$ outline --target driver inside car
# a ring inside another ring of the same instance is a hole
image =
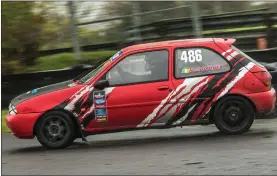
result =
[[[109,81],[110,85],[125,84],[137,82],[147,82],[154,79],[156,80],[162,78],[167,77],[168,73],[167,71],[166,73],[167,67],[167,57],[163,53],[161,54],[158,52],[153,52],[151,53],[137,54],[129,56],[128,56],[122,61],[113,67],[107,75],[107,80]],[[158,58],[156,57],[160,58],[158,60],[156,59],[150,59],[153,58]]]

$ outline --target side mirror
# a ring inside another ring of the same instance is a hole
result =
[[[97,82],[94,86],[94,88],[101,90],[107,87],[109,87],[109,83],[108,80],[101,80]]]

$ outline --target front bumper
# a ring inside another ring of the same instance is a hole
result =
[[[33,130],[36,120],[39,118],[42,113],[29,113],[27,114],[18,114],[12,115],[8,114],[6,118],[6,123],[9,129],[11,130],[12,134],[18,138],[25,139],[30,139],[34,137]]]

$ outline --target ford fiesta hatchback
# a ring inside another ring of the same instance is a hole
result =
[[[166,128],[186,125],[203,124],[215,124],[220,131],[227,134],[240,134],[246,132],[251,126],[255,118],[259,115],[273,111],[275,107],[276,97],[275,89],[271,87],[271,75],[263,66],[232,45],[236,39],[204,38],[198,39],[176,40],[134,45],[121,50],[90,72],[80,78],[63,82],[32,90],[13,99],[10,104],[6,122],[14,135],[19,138],[32,138],[36,136],[38,140],[44,147],[52,149],[68,147],[77,138],[85,139],[87,135],[137,129]]]

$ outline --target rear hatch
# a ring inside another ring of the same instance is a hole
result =
[[[232,45],[230,47],[234,50],[238,52],[238,53],[252,62],[253,62],[256,66],[250,69],[249,71],[265,85],[267,91],[271,89],[271,83],[272,77],[268,70],[267,70],[265,66],[258,62],[257,61],[246,54],[239,49]]]
[[[239,49],[234,46],[234,44],[236,41],[236,39],[230,38],[214,38],[214,40],[215,44],[219,47],[224,51],[225,51],[224,53],[228,52],[231,49],[255,64],[255,65],[253,68],[249,69],[246,67],[257,79],[261,81],[264,86],[263,91],[267,91],[271,89],[271,84],[272,76],[266,68],[265,66],[258,62],[254,59],[249,56]],[[242,62],[239,63],[245,66],[246,63],[242,61]],[[232,57],[238,61],[236,57],[230,56]],[[227,54],[230,55],[238,55],[236,54]]]

